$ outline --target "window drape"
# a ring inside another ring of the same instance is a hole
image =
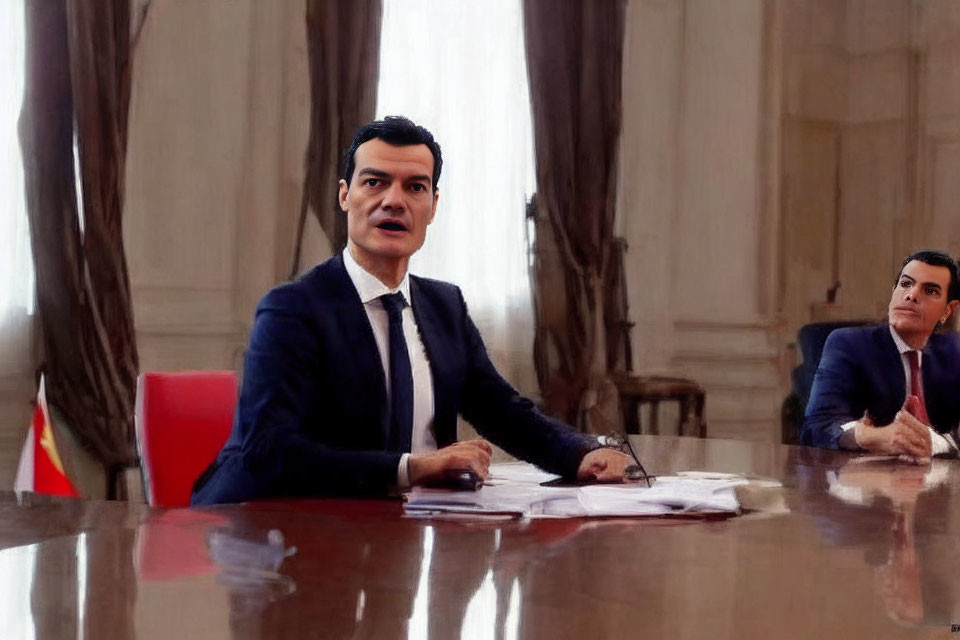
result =
[[[610,377],[622,328],[621,291],[615,284],[619,277],[620,249],[613,236],[615,203],[617,151],[621,118],[621,74],[625,9],[625,0],[524,0],[526,47],[533,117],[538,189],[535,204],[536,236],[536,350],[537,372],[546,411],[591,431],[603,433],[619,426],[618,394]]]
[[[492,360],[504,377],[526,394],[537,392],[532,360],[533,326],[525,233],[525,204],[535,187],[532,133],[520,0],[486,0],[481,3],[464,0],[386,0],[384,6],[377,116],[404,115],[429,129],[442,147],[444,162],[438,185],[440,195],[436,217],[428,229],[425,245],[411,258],[410,272],[460,285],[471,314],[480,331]]]
[[[26,7],[26,85],[19,129],[23,159],[27,208],[36,277],[37,308],[49,402],[57,408],[80,443],[110,471],[136,462],[132,420],[138,363],[128,274],[122,239],[122,209],[130,78],[130,9],[128,0],[99,0],[95,2],[66,2],[62,0],[28,0]]]
[[[342,156],[358,128],[373,119],[376,99],[377,76],[381,23],[381,0],[307,0],[306,18],[311,99],[310,130],[305,162],[305,181],[289,278],[294,278],[303,268],[301,253],[308,211],[312,209],[334,252],[339,253],[346,245],[346,220],[339,208],[337,183],[342,171]]]

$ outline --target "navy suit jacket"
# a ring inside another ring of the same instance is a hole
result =
[[[340,256],[335,256],[297,280],[272,289],[259,304],[245,358],[243,381],[231,434],[216,460],[196,481],[190,503],[197,505],[276,497],[331,495],[384,495],[396,482],[400,453],[387,451],[389,419],[385,377],[368,317]],[[458,413],[475,426],[478,432],[513,455],[564,476],[573,477],[584,454],[599,446],[596,440],[542,414],[496,372],[456,285],[410,276],[411,303],[430,363],[435,395],[433,428],[438,448],[455,443]]]
[[[866,410],[877,425],[888,425],[905,403],[906,383],[902,361],[887,324],[870,327],[838,329],[828,336],[814,380],[801,431],[801,443],[837,449],[842,424],[862,418]],[[926,408],[934,429],[941,433],[953,432],[960,421],[960,337],[956,334],[932,334],[922,351],[922,370]]]

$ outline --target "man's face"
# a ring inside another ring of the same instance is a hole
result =
[[[950,280],[950,272],[946,267],[930,265],[917,260],[912,260],[904,267],[894,288],[888,310],[889,323],[906,342],[925,342],[940,320],[945,321],[957,305],[957,301],[947,302],[947,293]]]
[[[423,245],[427,227],[434,218],[438,196],[432,185],[433,157],[427,145],[394,146],[379,139],[372,139],[360,145],[355,152],[355,168],[349,187],[344,179],[339,181],[339,201],[341,209],[347,214],[349,240],[354,248],[354,257],[362,266],[401,264],[405,270],[407,259]]]

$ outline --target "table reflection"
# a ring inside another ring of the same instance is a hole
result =
[[[818,528],[829,543],[863,545],[865,561],[873,567],[875,588],[890,618],[903,625],[948,625],[951,621],[954,587],[954,580],[943,581],[939,568],[948,563],[953,566],[958,558],[954,538],[936,530],[917,532],[918,510],[943,514],[947,511],[949,493],[947,485],[954,462],[935,458],[929,465],[906,464],[887,457],[862,456],[853,458],[838,468],[824,471],[827,496],[856,513],[856,518],[828,502],[823,505],[829,507],[817,516]]]
[[[394,524],[386,537],[383,523],[352,522],[349,542],[325,527],[327,536],[298,541],[303,556],[312,558],[310,566],[327,574],[304,576],[297,557],[291,558],[290,571],[301,586],[296,595],[298,611],[309,611],[309,619],[322,626],[325,637],[415,638],[449,638],[472,634],[492,638],[521,638],[524,615],[521,604],[527,570],[548,560],[573,537],[593,524],[570,520],[542,523],[556,526],[535,526],[530,523],[472,523],[402,519]],[[260,628],[249,636],[277,637],[289,632],[290,621],[282,606],[265,611]]]

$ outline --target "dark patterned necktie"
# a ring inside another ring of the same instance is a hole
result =
[[[917,413],[914,417],[925,424],[930,425],[930,420],[927,413],[923,386],[922,375],[919,364],[919,353],[915,349],[907,352],[908,361],[910,366],[911,394],[917,397],[919,401],[919,407]]]
[[[407,303],[400,292],[379,297],[389,318],[389,331],[388,335],[391,401],[391,420],[389,438],[389,450],[397,452],[410,452],[413,415],[413,379],[410,361],[402,326],[402,311]]]

